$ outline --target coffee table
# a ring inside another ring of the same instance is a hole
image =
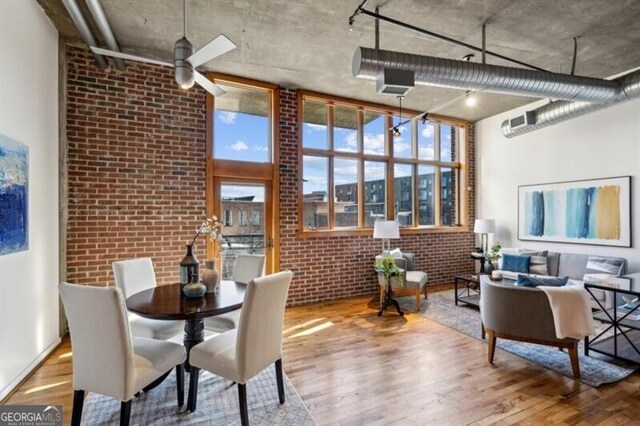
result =
[[[592,351],[640,364],[640,319],[634,319],[636,315],[640,314],[640,301],[634,303],[634,308],[626,312],[619,307],[625,303],[622,299],[623,295],[633,298],[640,298],[640,272],[621,277],[601,278],[594,282],[585,282],[584,289],[593,296],[592,289],[606,290],[613,293],[614,306],[610,309],[606,309],[597,298],[593,297],[601,309],[593,314],[593,318],[610,325],[592,339],[585,337],[585,355]],[[613,336],[609,332],[613,330]]]
[[[462,275],[456,276],[454,280],[455,290],[455,306],[462,302],[472,306],[479,307],[480,293],[480,275],[470,274]]]

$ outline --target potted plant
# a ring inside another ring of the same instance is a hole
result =
[[[195,242],[200,235],[206,235],[213,244],[214,250],[214,258],[205,262],[208,270],[210,265],[214,265],[210,268],[214,271],[217,277],[213,285],[213,289],[209,290],[209,286],[205,283],[208,292],[212,292],[219,280],[219,276],[215,270],[215,253],[217,249],[217,242],[222,240],[223,236],[221,232],[221,224],[215,215],[207,219],[196,229],[196,233],[191,243],[187,245],[187,254],[180,264],[181,280],[181,284],[186,284],[199,281],[199,263],[194,254],[192,248]]]
[[[384,279],[384,284],[391,285],[393,280],[397,280],[396,281],[399,287],[404,287],[404,270],[398,267],[395,262],[395,258],[390,255],[386,255],[380,260],[376,263],[374,267],[376,272],[378,272],[379,280]]]
[[[501,257],[500,252],[502,248],[502,244],[498,241],[495,241],[488,252],[484,253],[484,259],[489,263],[487,268],[485,270],[486,273],[490,274],[494,269],[498,269],[497,263],[493,263],[498,261]]]

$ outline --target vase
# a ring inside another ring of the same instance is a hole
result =
[[[187,284],[183,286],[182,291],[184,295],[188,298],[197,298],[202,297],[205,293],[207,288],[204,284],[197,282],[193,282]]]
[[[220,280],[220,275],[215,266],[217,261],[209,259],[205,261],[205,265],[202,276],[202,281],[206,287],[206,292],[211,293],[215,292]]]
[[[197,259],[193,254],[192,245],[190,244],[186,246],[187,248],[187,252],[184,258],[180,263],[180,284],[185,285],[191,283],[197,283],[199,279],[199,263]]]
[[[490,261],[486,261],[485,272],[486,274],[491,275],[495,268],[494,264]]]

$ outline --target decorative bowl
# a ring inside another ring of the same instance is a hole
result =
[[[185,297],[190,298],[197,298],[202,297],[205,293],[207,288],[204,284],[200,283],[190,283],[183,286],[182,291]]]

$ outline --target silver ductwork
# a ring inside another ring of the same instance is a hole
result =
[[[636,71],[611,81],[620,85],[620,94],[615,99],[605,103],[577,102],[559,101],[550,103],[531,111],[528,111],[524,114],[533,114],[532,123],[512,129],[512,120],[506,120],[502,123],[501,128],[503,135],[510,138],[575,118],[586,114],[604,109],[621,102],[640,98],[640,71]]]
[[[101,35],[110,50],[120,52],[120,49],[106,17],[104,10],[99,0],[85,0],[85,2]],[[123,59],[114,57],[113,60],[118,70],[123,71],[127,68]],[[90,46],[97,46],[95,43]]]
[[[581,77],[527,69],[490,65],[368,48],[358,47],[354,55],[352,69],[354,77],[375,80],[386,69],[395,69],[415,72],[415,84],[431,85],[514,95],[551,98],[572,101],[609,102],[619,98],[621,89],[619,82],[585,77]]]
[[[96,41],[91,32],[89,27],[80,10],[75,0],[62,0],[62,1],[72,20],[84,41],[90,46],[97,46]],[[108,67],[108,63],[105,58],[101,55],[94,53],[92,53],[99,68],[104,69]]]

